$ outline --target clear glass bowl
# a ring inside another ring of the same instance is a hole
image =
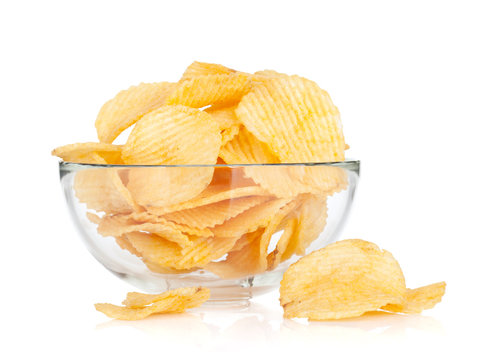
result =
[[[345,222],[351,206],[359,177],[359,160],[333,163],[155,166],[95,165],[63,162],[59,164],[61,182],[72,218],[88,249],[97,260],[115,275],[146,292],[161,292],[173,288],[191,286],[205,286],[211,289],[211,302],[229,303],[246,301],[253,296],[276,289],[287,267],[304,255],[335,241]]]

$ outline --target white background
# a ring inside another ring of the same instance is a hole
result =
[[[254,356],[259,353],[272,358],[307,352],[318,358],[342,358],[352,355],[362,358],[412,358],[456,355],[462,358],[479,358],[480,314],[480,160],[479,142],[481,114],[481,14],[478,1],[193,1],[45,1],[2,1],[0,7],[0,88],[2,135],[0,145],[3,158],[0,181],[2,257],[0,262],[2,278],[2,358],[159,358],[182,358],[190,353],[205,358],[213,351],[225,351],[224,356]],[[93,309],[93,302],[120,302],[126,292],[135,289],[108,273],[85,249],[70,220],[58,180],[57,160],[49,152],[58,145],[96,139],[94,122],[100,106],[120,90],[143,81],[177,80],[192,60],[216,62],[247,72],[268,68],[309,77],[329,92],[341,111],[346,139],[351,147],[347,156],[362,160],[361,181],[354,208],[342,237],[368,239],[391,251],[403,267],[409,288],[444,280],[449,285],[442,303],[420,316],[377,316],[345,321],[314,323],[283,320],[276,292],[255,300],[248,312],[199,310],[187,315],[158,317],[132,323],[111,321]]]

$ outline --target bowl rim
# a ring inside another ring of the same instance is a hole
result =
[[[288,163],[267,163],[245,164],[196,164],[174,165],[136,165],[114,164],[96,164],[80,163],[64,161],[59,161],[59,168],[62,170],[74,170],[98,168],[115,168],[119,169],[138,168],[201,168],[205,167],[220,168],[251,167],[282,167],[305,166],[331,166],[345,168],[358,168],[360,164],[360,160],[352,159],[347,159],[343,161],[333,162],[310,162]]]

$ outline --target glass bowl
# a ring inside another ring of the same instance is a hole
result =
[[[204,286],[211,289],[211,303],[242,303],[254,296],[276,289],[287,267],[304,255],[335,241],[345,222],[351,206],[358,181],[360,162],[352,160],[343,162],[288,164],[153,166],[99,165],[59,162],[60,178],[69,209],[77,229],[91,254],[106,268],[120,278],[146,292],[160,292],[179,287]]]

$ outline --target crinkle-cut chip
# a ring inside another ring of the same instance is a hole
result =
[[[288,78],[289,76],[289,75],[272,70],[266,69],[267,70],[263,70],[255,72],[254,75],[256,75],[262,79],[264,77],[268,79],[275,78],[283,77]]]
[[[196,288],[184,288],[172,290],[162,294],[159,294],[157,299],[147,306],[127,307],[129,306],[120,306],[104,303],[95,304],[95,309],[112,318],[120,320],[139,320],[145,318],[150,315],[160,313],[176,313],[183,312],[187,309],[197,307],[209,299],[210,295],[210,290],[207,288],[198,287]]]
[[[221,141],[221,145],[225,145],[226,144],[230,141],[235,138],[235,136],[239,133],[240,129],[240,125],[238,124],[236,124],[231,127],[221,131],[222,140]]]
[[[217,259],[232,249],[237,239],[238,238],[209,238],[191,237],[192,245],[182,247],[177,244],[164,239],[156,235],[139,232],[133,232],[126,235],[130,242],[138,252],[142,255],[142,259],[146,262],[164,267],[169,267],[177,269],[188,269],[205,265],[210,261]]]
[[[115,237],[116,242],[121,249],[125,250],[138,257],[141,257],[141,254],[133,247],[128,239],[125,235],[123,235]]]
[[[298,206],[298,202],[295,200],[293,200],[278,210],[274,215],[267,225],[264,232],[261,237],[260,242],[260,258],[259,256],[260,265],[264,270],[268,268],[268,248],[272,235],[278,230],[279,226],[283,220],[292,210]]]
[[[214,167],[140,167],[130,169],[129,180],[127,187],[138,204],[148,207],[148,206],[163,207],[185,202],[195,197],[204,191],[211,181],[214,171]]]
[[[168,221],[170,226],[174,227],[184,233],[188,235],[192,235],[200,237],[212,237],[213,235],[212,231],[207,228],[199,228],[193,227],[188,225],[175,223]],[[135,212],[137,213],[132,213],[126,216],[132,221],[139,223],[152,223],[165,222],[166,220],[164,217],[148,213],[149,212]]]
[[[207,187],[200,195],[188,201],[163,207],[147,207],[147,211],[156,215],[161,215],[186,209],[189,209],[210,204],[228,199],[233,199],[248,196],[268,196],[269,194],[267,191],[256,185],[252,186],[238,187],[234,188],[230,185],[216,185]]]
[[[165,239],[183,246],[187,246],[192,245],[192,242],[187,235],[182,232],[176,224],[160,218],[154,223],[147,222],[143,223],[139,223],[132,219],[131,216],[117,215],[113,215],[111,216],[104,216],[99,225],[97,230],[100,235],[105,236],[111,236],[116,237],[128,233],[136,231],[144,231],[154,233],[164,238]]]
[[[52,155],[57,156],[68,162],[88,163],[97,164],[109,163],[110,164],[122,164],[120,156],[122,148],[122,146],[102,143],[90,142],[78,143],[66,145],[57,148],[52,151]],[[100,158],[96,157],[98,154]]]
[[[407,289],[405,297],[407,301],[403,304],[387,304],[381,308],[388,311],[411,314],[412,313],[420,313],[424,310],[430,309],[440,302],[445,292],[446,285],[445,281],[436,283],[414,289]]]
[[[201,108],[209,105],[222,106],[227,106],[232,105],[240,101],[242,97],[250,91],[253,84],[252,75],[238,72],[230,74],[202,75],[177,83],[173,91],[167,99],[166,104],[170,105],[179,104],[195,108]]]
[[[94,224],[98,225],[101,221],[102,218],[96,214],[95,213],[87,212],[86,215],[87,219]]]
[[[405,280],[398,263],[388,251],[379,249],[376,245],[363,240],[351,239],[331,244],[302,258],[288,268],[283,277],[280,289],[280,303],[284,309],[284,316],[290,318],[298,317],[313,320],[322,320],[346,318],[359,316],[366,312],[376,310],[390,303],[403,303],[405,294]]]
[[[256,230],[256,231],[242,235],[236,242],[231,251],[234,252],[238,251],[242,249],[248,245],[253,241],[260,238],[264,232],[265,228],[260,228]]]
[[[166,82],[161,82],[157,83],[142,83],[136,86],[132,86],[126,90],[122,90],[112,99],[106,102],[99,111],[95,124],[99,140],[105,143],[111,143],[126,129],[132,125],[144,115],[153,110],[163,105],[174,84]]]
[[[305,185],[301,180],[304,175],[304,171],[302,165],[294,168],[278,165],[276,166],[245,166],[244,171],[246,175],[252,178],[254,182],[258,184],[272,194],[279,197],[294,196],[300,193],[311,191],[311,188]],[[267,145],[259,140],[243,126],[241,126],[239,133],[229,142],[221,147],[219,156],[228,164],[264,164],[279,163],[280,159],[270,151]]]
[[[243,212],[237,216],[225,222],[221,225],[211,228],[216,237],[234,237],[238,238],[246,233],[252,232],[261,227],[266,227],[275,216],[277,212],[292,200],[289,198],[282,198],[268,201],[262,203]]]
[[[209,294],[209,289],[200,287],[188,287],[186,288],[179,288],[171,290],[158,294],[147,294],[136,292],[129,292],[126,297],[122,304],[127,307],[134,308],[141,308],[166,299],[173,296],[184,297],[188,297],[199,296],[199,290]]]
[[[251,92],[242,98],[236,110],[236,114],[243,125],[261,141],[266,143],[272,152],[283,162],[289,163],[302,162],[328,162],[344,160],[344,138],[338,109],[333,104],[327,92],[319,88],[315,82],[296,76],[273,78],[256,85]]]
[[[297,218],[290,218],[287,222],[285,228],[284,226],[283,232],[277,244],[276,245],[276,249],[272,252],[268,254],[267,261],[267,266],[269,270],[275,269],[280,263],[283,255],[285,251],[290,240],[294,234],[297,226]]]
[[[290,238],[284,240],[288,240],[287,245],[280,241],[278,243],[278,253],[281,257],[281,261],[285,261],[295,254],[300,255],[304,255],[306,250],[311,243],[318,238],[324,229],[327,222],[328,211],[327,206],[327,200],[325,196],[317,195],[306,195],[301,196],[301,204],[296,212],[295,218],[297,222],[295,230]]]
[[[231,69],[219,64],[209,63],[195,61],[187,67],[182,76],[181,81],[184,80],[191,79],[195,77],[207,75],[218,75],[223,74],[227,75],[232,74],[236,72],[236,70]]]
[[[130,213],[134,211],[140,211],[140,207],[136,203],[128,190],[122,182],[117,169],[101,168],[97,169],[89,169],[79,170],[75,175],[73,188],[76,196],[81,203],[85,203],[90,210],[103,211],[108,214],[119,214]]]
[[[188,209],[166,214],[163,217],[168,220],[180,224],[184,224],[195,228],[212,227],[219,225],[232,218],[240,214],[248,209],[267,201],[270,198],[262,196],[251,196],[235,199],[230,199],[190,209]]]
[[[309,193],[331,195],[337,192],[340,192],[348,188],[349,178],[347,171],[345,169],[331,165],[315,165],[313,166],[307,166],[300,168],[290,169],[295,171],[291,173],[291,177],[297,177],[297,180],[303,184],[305,189],[309,189]]]
[[[230,106],[232,107],[215,108],[211,108],[204,110],[211,115],[213,119],[217,122],[221,131],[222,141],[222,145],[223,145],[230,141],[238,134],[240,127],[240,123],[236,116],[235,111],[236,106]]]
[[[238,250],[229,252],[225,260],[207,264],[204,268],[209,271],[224,279],[231,279],[238,278],[259,273],[265,270],[265,268],[261,259],[261,251],[260,249],[261,239],[264,229],[259,229],[257,231],[244,235],[243,246]]]
[[[179,165],[198,164],[207,165],[216,163],[221,143],[220,128],[208,113],[199,110],[180,105],[161,107],[142,117],[136,124],[122,150],[122,158],[125,164],[158,165]]]

